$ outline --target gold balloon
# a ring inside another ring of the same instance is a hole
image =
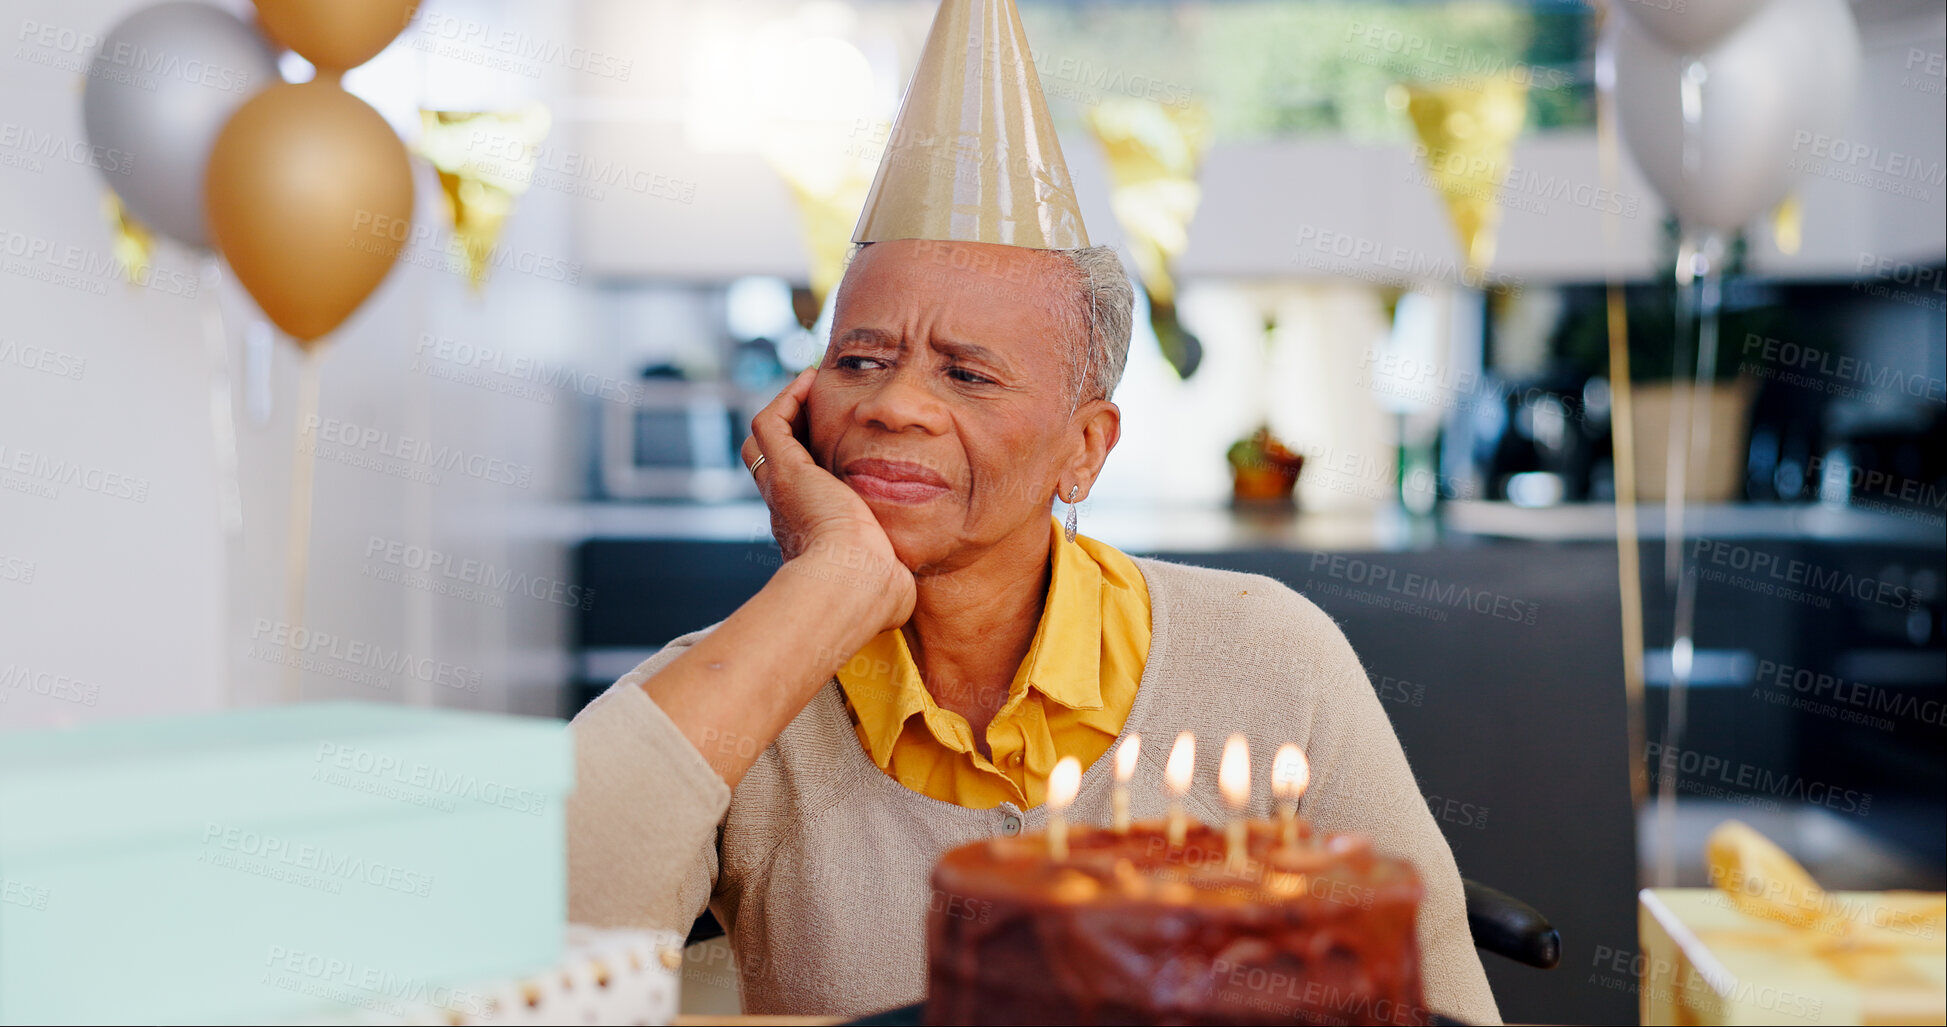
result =
[[[412,234],[413,175],[405,148],[380,114],[327,81],[272,86],[239,109],[220,134],[210,156],[205,186],[210,233],[240,281],[274,323],[302,343],[311,343],[340,324],[380,285]]]
[[[384,49],[411,22],[419,0],[255,0],[262,29],[272,40],[296,52],[325,72],[340,72],[364,63]]]

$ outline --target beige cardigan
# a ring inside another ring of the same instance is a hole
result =
[[[684,929],[708,905],[729,932],[746,1012],[863,1015],[918,1001],[925,991],[925,925],[931,868],[944,850],[1014,829],[1040,830],[1046,807],[966,809],[913,792],[883,773],[863,752],[833,679],[759,757],[733,794],[639,685],[704,633],[682,636],[618,682],[574,719],[578,784],[568,806],[570,919],[605,926],[640,925]],[[1234,731],[1246,734],[1260,786],[1277,745],[1294,740],[1306,749],[1313,770],[1301,815],[1327,830],[1365,832],[1383,852],[1411,861],[1427,885],[1418,924],[1428,1007],[1473,1024],[1499,1023],[1498,1012],[1468,932],[1459,874],[1360,662],[1336,625],[1312,603],[1271,578],[1138,559],[1151,596],[1153,637],[1145,670],[1125,729],[1146,736],[1131,797],[1137,818],[1163,815],[1162,769],[1170,738],[1183,729],[1199,736],[1197,783],[1188,803],[1191,814],[1214,824],[1224,816],[1214,788],[1221,740]],[[1071,818],[1107,824],[1113,769],[1107,756],[1087,769]],[[1271,815],[1267,787],[1252,790],[1258,816]]]

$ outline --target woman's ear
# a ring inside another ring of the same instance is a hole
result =
[[[1071,470],[1071,481],[1080,484],[1081,489],[1075,501],[1080,502],[1089,495],[1120,435],[1120,410],[1115,404],[1106,400],[1092,400],[1081,407],[1076,416],[1081,423],[1081,449],[1077,456],[1077,462]]]

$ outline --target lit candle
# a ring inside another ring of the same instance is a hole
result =
[[[1226,826],[1226,869],[1234,873],[1242,870],[1246,864],[1247,844],[1247,815],[1250,796],[1250,769],[1247,743],[1243,734],[1232,734],[1227,740],[1221,759],[1219,771],[1219,790],[1229,808],[1230,816]]]
[[[1287,848],[1297,848],[1297,810],[1300,798],[1308,786],[1310,773],[1308,760],[1299,745],[1288,743],[1281,746],[1274,759],[1271,784],[1273,795],[1279,806],[1282,825],[1283,845]]]
[[[1079,790],[1082,766],[1074,756],[1061,758],[1052,772],[1048,782],[1046,800],[1050,808],[1050,817],[1047,831],[1050,856],[1055,862],[1065,861],[1068,857],[1067,825],[1063,813],[1074,800]]]
[[[1141,738],[1139,734],[1131,733],[1117,747],[1115,758],[1115,781],[1112,793],[1112,827],[1118,834],[1127,834],[1131,821],[1129,789],[1136,767]]]
[[[1185,844],[1187,823],[1182,801],[1192,785],[1194,774],[1195,739],[1189,731],[1179,733],[1166,766],[1165,783],[1171,794],[1168,816],[1167,831],[1168,842],[1173,848]]]

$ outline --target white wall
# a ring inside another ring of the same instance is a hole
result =
[[[0,178],[0,307],[6,314],[0,340],[0,444],[8,471],[0,489],[0,545],[8,569],[0,593],[0,725],[49,724],[96,716],[215,706],[221,702],[225,658],[218,646],[221,551],[211,447],[208,380],[199,331],[200,299],[179,295],[196,287],[196,267],[176,258],[158,275],[156,288],[134,289],[97,270],[52,283],[35,277],[62,273],[46,256],[26,256],[34,248],[52,251],[55,262],[79,259],[98,269],[109,259],[109,238],[99,213],[103,184],[95,170],[53,158],[31,160],[14,148]],[[35,44],[30,23],[58,25],[57,44],[106,27],[122,4],[41,2],[11,5],[6,19],[8,52],[0,70],[0,124],[12,133],[50,133],[66,143],[81,140],[79,77],[40,60],[85,67],[86,51]],[[55,485],[13,468],[43,457],[78,465],[92,475],[112,471],[147,487],[142,498],[115,498],[77,484]],[[21,360],[30,346],[55,352],[79,374],[68,378],[31,369]],[[63,690],[93,705],[37,695],[34,685],[53,692],[58,677]]]
[[[0,348],[14,346],[0,362],[0,464],[46,456],[147,483],[140,502],[65,484],[51,490],[18,471],[0,491],[0,726],[12,727],[273,701],[285,694],[285,646],[287,529],[300,356],[288,340],[276,340],[267,371],[268,420],[253,419],[245,341],[258,315],[232,281],[182,297],[201,272],[199,258],[165,242],[157,251],[157,287],[138,290],[100,273],[66,284],[38,280],[12,257],[0,269]],[[296,682],[302,696],[421,702],[554,713],[569,611],[562,603],[489,588],[485,597],[457,597],[374,576],[399,569],[383,556],[395,543],[482,562],[541,593],[569,576],[560,544],[522,542],[499,526],[522,510],[580,495],[577,393],[487,369],[480,386],[436,376],[414,362],[422,334],[506,353],[596,367],[575,286],[549,279],[575,272],[569,193],[540,187],[522,199],[502,245],[518,257],[541,258],[551,274],[500,270],[476,296],[459,274],[405,262],[321,351],[321,416],[515,467],[532,481],[513,487],[447,470],[436,484],[400,477],[424,466],[379,455],[373,447],[319,445],[307,601],[297,626],[337,639]],[[119,0],[30,0],[9,7],[7,56],[0,59],[0,126],[80,140],[80,77],[58,64],[88,57],[36,48],[21,26],[35,22],[98,35],[139,4]],[[94,169],[47,159],[38,167],[0,164],[0,231],[11,248],[36,240],[104,264],[110,241],[98,210],[104,184]],[[233,376],[243,522],[237,535],[223,532],[203,320],[220,310],[225,353]],[[542,41],[572,41],[572,12],[542,4],[435,3],[426,6]],[[445,86],[464,79],[410,47],[386,55],[387,114],[406,117]],[[543,60],[512,76],[518,92],[491,100],[550,99],[571,92],[585,72]],[[432,174],[421,161],[415,223],[436,230],[417,257],[437,266],[445,216]],[[72,378],[30,369],[16,357],[27,347],[49,348],[81,370]],[[573,125],[559,125],[551,143],[573,150]],[[478,691],[447,686],[441,679],[478,680]],[[348,464],[344,456],[368,457],[380,470]],[[463,370],[433,353],[438,372]],[[436,36],[439,21],[407,29]],[[57,676],[86,686],[53,688]]]

